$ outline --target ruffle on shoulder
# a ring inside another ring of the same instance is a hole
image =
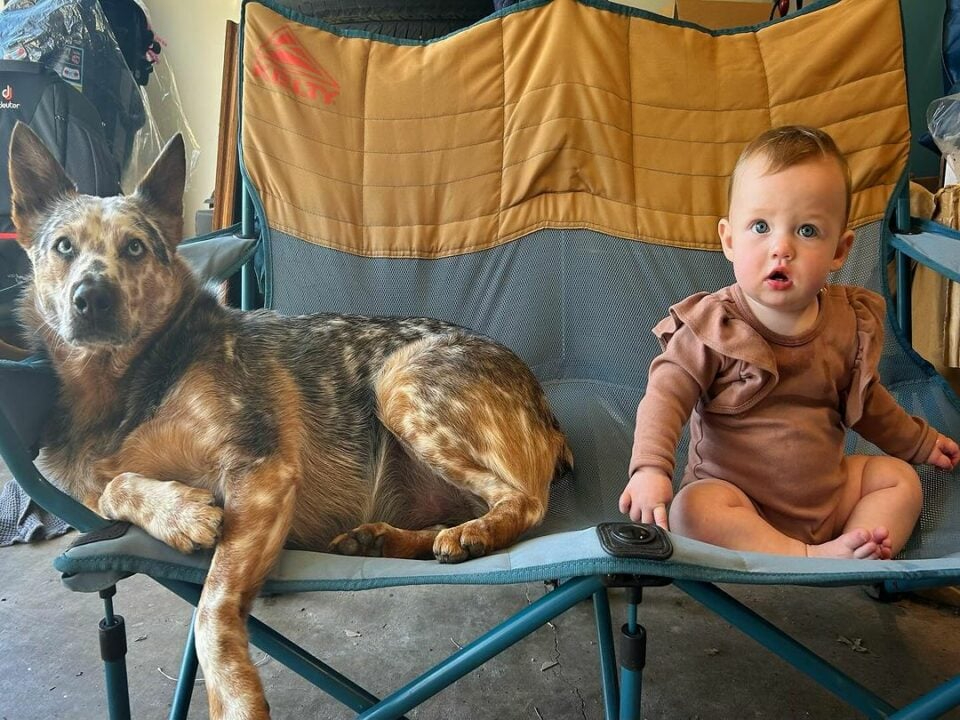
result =
[[[677,334],[689,331],[698,342],[723,358],[718,375],[711,388],[713,396],[704,399],[704,410],[720,414],[735,414],[748,410],[770,393],[779,381],[777,365],[772,349],[760,334],[733,311],[733,300],[726,301],[717,294],[699,293],[689,297],[670,308],[669,315],[654,327],[653,331],[665,350]]]
[[[852,376],[845,403],[844,422],[849,428],[861,419],[869,387],[874,382],[879,380],[879,363],[883,348],[884,338],[884,321],[886,310],[884,299],[878,294],[856,287],[842,286],[847,301],[854,312],[856,323],[857,350]]]

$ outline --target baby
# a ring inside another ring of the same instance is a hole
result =
[[[745,148],[731,176],[728,215],[717,225],[725,257],[732,262],[736,283],[715,293],[698,293],[670,308],[670,314],[653,329],[664,350],[651,364],[646,394],[639,405],[628,482],[618,505],[633,520],[661,525],[672,528],[680,534],[729,548],[801,556],[887,559],[897,554],[907,541],[921,511],[922,495],[918,475],[909,463],[925,463],[950,470],[960,461],[960,447],[919,418],[908,415],[879,382],[877,368],[883,344],[884,299],[862,288],[826,284],[829,273],[843,266],[855,236],[847,227],[851,194],[850,170],[831,137],[819,130],[791,125],[767,131]],[[671,481],[676,445],[686,419],[690,420],[689,460],[675,499]],[[845,428],[851,428],[892,456],[844,456]]]

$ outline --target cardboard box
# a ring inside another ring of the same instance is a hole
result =
[[[765,0],[758,2],[723,0],[676,0],[676,17],[682,20],[689,21],[710,29],[720,29],[755,25],[765,22],[769,19],[771,4]]]

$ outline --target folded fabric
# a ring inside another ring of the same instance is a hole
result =
[[[69,525],[59,518],[49,513],[34,502],[31,499],[15,480],[9,480],[0,492],[0,546],[6,546],[18,543],[26,543],[38,540],[48,539],[62,535],[71,529]]]

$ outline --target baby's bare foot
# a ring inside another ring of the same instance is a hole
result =
[[[872,531],[872,539],[879,546],[880,554],[880,559],[892,559],[892,542],[890,538],[888,529],[880,525]]]
[[[841,535],[833,540],[817,545],[807,545],[807,557],[823,557],[853,559],[880,559],[882,555],[882,539],[879,543],[873,533],[861,528],[857,528]]]

